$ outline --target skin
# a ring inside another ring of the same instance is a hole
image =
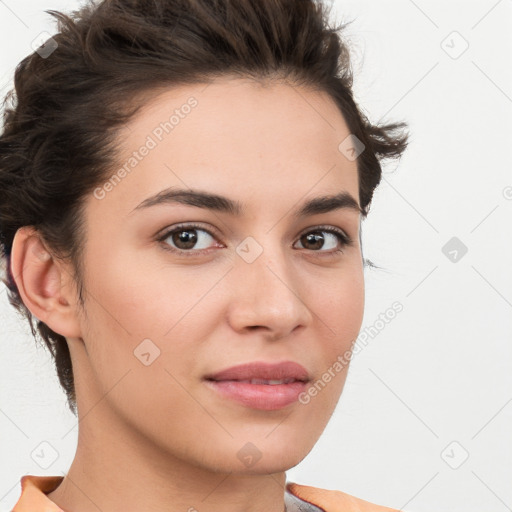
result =
[[[172,112],[193,95],[199,103],[105,198],[87,197],[85,215],[87,235],[84,256],[85,311],[80,309],[69,263],[55,258],[30,227],[18,230],[13,249],[13,273],[25,304],[33,314],[67,339],[73,362],[79,417],[78,451],[61,485],[47,496],[63,509],[78,512],[207,510],[211,512],[283,512],[286,470],[296,465],[311,451],[335,409],[346,380],[346,366],[308,404],[296,403],[275,411],[255,410],[217,395],[201,381],[204,375],[250,361],[296,361],[308,369],[315,382],[352,345],[360,330],[364,307],[364,273],[359,239],[360,213],[347,208],[297,219],[291,213],[309,199],[347,190],[359,203],[357,161],[347,160],[337,147],[350,133],[341,114],[328,95],[283,83],[261,85],[251,81],[224,77],[207,86],[201,84],[170,89],[153,97],[121,133],[120,166]],[[246,209],[240,217],[188,205],[168,203],[133,211],[144,199],[171,186],[198,189],[238,200]],[[156,241],[165,228],[193,221],[214,233],[195,232],[202,236],[192,257],[179,256],[164,247],[191,251],[175,237]],[[343,247],[334,235],[324,232],[324,247],[300,238],[320,225],[338,227],[351,237],[353,245]],[[251,264],[238,255],[235,249],[250,235],[264,250]],[[160,356],[146,367],[133,353],[145,338],[159,348]],[[257,463],[248,468],[236,454],[250,441],[262,456]]]

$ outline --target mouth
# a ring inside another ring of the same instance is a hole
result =
[[[236,379],[219,379],[207,378],[206,380],[213,382],[232,382],[247,383],[255,385],[276,385],[289,384],[295,382],[307,382],[307,380],[303,380],[291,378],[283,379],[246,379],[242,380]]]
[[[263,363],[251,363],[235,366],[204,378],[206,385],[222,398],[227,398],[249,408],[269,411],[281,409],[297,402],[299,396],[306,388],[311,379],[306,369],[297,363],[290,361],[275,364]]]
[[[207,375],[205,380],[224,381],[247,381],[254,384],[268,384],[266,385],[289,383],[295,381],[308,382],[311,378],[306,368],[298,363],[291,361],[278,362],[280,363],[256,362],[251,362],[242,364],[225,369],[214,374]]]

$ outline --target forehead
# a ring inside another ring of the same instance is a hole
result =
[[[350,189],[357,198],[357,163],[344,157],[339,148],[340,143],[351,134],[340,111],[328,94],[282,82],[269,82],[261,83],[246,79],[221,78],[207,84],[182,85],[148,95],[142,108],[120,132],[118,137],[120,146],[118,169],[124,168],[123,178],[108,195],[109,202],[124,201],[126,207],[131,209],[146,196],[170,186],[197,187],[224,195],[230,192],[241,197],[258,190],[272,185],[276,199],[286,194],[297,199],[318,184],[318,192],[329,193]]]
[[[350,134],[343,116],[330,96],[326,93],[279,81],[258,82],[248,79],[222,77],[208,84],[183,85],[145,95],[144,106],[125,127],[121,135],[127,149],[135,147],[149,134],[159,146],[161,142],[176,154],[194,150],[195,157],[213,150],[219,155],[224,149],[229,155],[241,154],[245,151],[256,151],[271,150],[276,154],[281,147],[283,155],[291,149],[304,153],[327,152],[339,156],[338,144]]]

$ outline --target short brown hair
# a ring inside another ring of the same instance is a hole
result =
[[[203,83],[220,76],[231,75],[255,79],[282,78],[295,85],[304,85],[328,93],[338,106],[351,132],[363,143],[365,148],[358,158],[359,199],[366,216],[375,190],[381,179],[381,159],[400,157],[407,144],[406,123],[372,126],[353,100],[349,47],[343,42],[341,32],[345,25],[331,27],[327,10],[321,2],[311,0],[105,0],[96,4],[92,1],[69,15],[56,11],[45,11],[57,19],[59,32],[53,36],[57,48],[48,56],[39,50],[24,58],[15,69],[14,89],[4,99],[4,126],[0,138],[0,254],[8,270],[2,280],[8,289],[9,301],[29,322],[33,336],[37,339],[32,316],[22,301],[10,270],[10,256],[15,233],[21,226],[34,226],[56,257],[68,258],[73,264],[81,305],[83,298],[81,257],[84,237],[83,200],[109,173],[116,161],[116,129],[132,118],[143,103],[144,95],[156,89],[182,84]],[[53,356],[59,380],[67,395],[69,408],[76,416],[76,399],[70,354],[65,337],[54,332],[43,322],[36,319],[38,332]]]

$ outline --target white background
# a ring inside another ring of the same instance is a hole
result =
[[[366,269],[366,307],[362,333],[372,325],[379,331],[353,360],[341,401],[318,444],[300,465],[288,471],[288,480],[323,488],[338,489],[378,504],[413,512],[442,511],[471,512],[512,510],[512,169],[510,156],[512,104],[512,1],[354,0],[334,2],[333,18],[354,21],[347,30],[354,58],[356,97],[372,122],[406,119],[411,129],[411,145],[400,162],[387,165],[367,220],[363,224],[363,255],[384,269]],[[69,412],[48,354],[42,348],[36,349],[27,327],[9,306],[4,288],[0,289],[0,510],[9,511],[20,494],[19,480],[23,474],[57,475],[66,473],[74,454],[77,433],[76,418]],[[44,13],[44,9],[75,10],[80,4],[75,1],[0,0],[0,92],[3,97],[10,86],[15,65],[31,51],[30,44],[42,31],[55,32],[52,18]],[[44,440],[56,448],[59,458],[45,471],[29,455]],[[454,262],[442,249],[454,236],[469,249]],[[398,300],[404,309],[383,327],[377,320]]]

